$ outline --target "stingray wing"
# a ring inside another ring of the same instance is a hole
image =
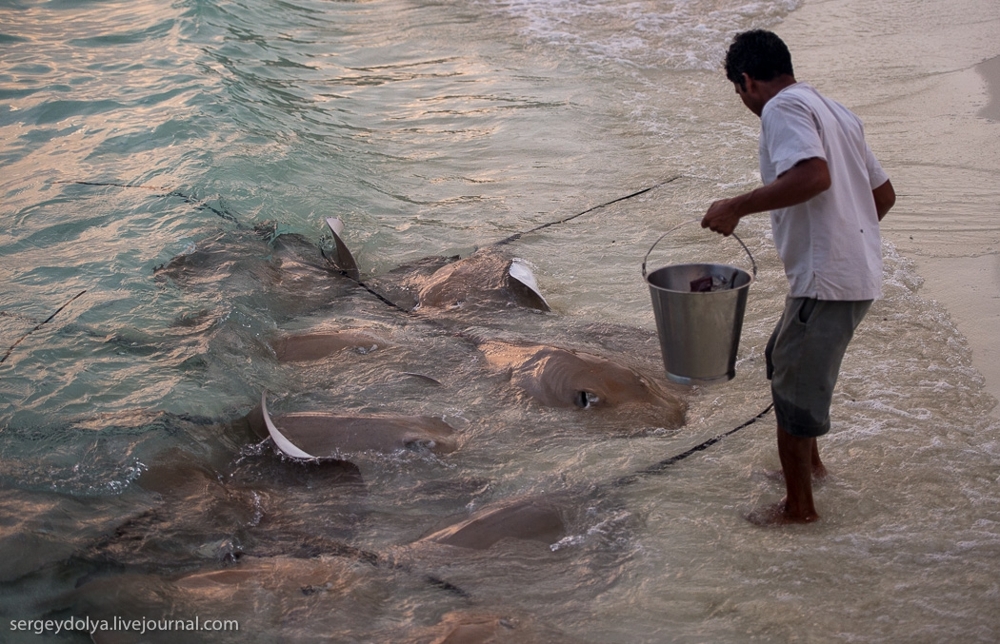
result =
[[[269,414],[266,404],[266,392],[262,392],[261,405],[261,409],[265,424],[269,434],[276,445],[283,454],[291,458],[307,460],[316,460],[316,457],[307,453],[296,446],[280,432],[273,422]]]
[[[346,273],[348,277],[356,281],[360,281],[360,272],[353,256],[341,237],[344,227],[342,221],[338,218],[332,217],[325,220],[333,235],[337,251],[337,255],[335,263],[337,267]]]
[[[514,280],[526,287],[533,296],[537,297],[537,301],[532,303],[534,307],[544,311],[551,310],[550,306],[540,292],[538,285],[531,270],[525,261],[519,258],[514,258],[511,263],[508,270],[509,276]]]

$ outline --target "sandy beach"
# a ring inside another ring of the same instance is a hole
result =
[[[945,307],[956,327],[968,341],[974,367],[984,376],[986,392],[1000,400],[1000,344],[995,337],[1000,324],[1000,55],[1000,43],[994,38],[1000,26],[1000,10],[995,3],[977,1],[906,3],[891,7],[851,0],[829,0],[825,2],[807,2],[779,28],[795,55],[797,77],[810,82],[851,107],[865,120],[869,140],[891,176],[899,198],[883,225],[883,234],[903,256],[913,261],[924,282],[919,294]],[[866,29],[845,30],[851,15],[876,14],[865,19]],[[872,24],[880,25],[880,33],[871,33]],[[992,414],[1000,417],[1000,407],[994,407]]]
[[[985,387],[992,396],[1000,401],[1000,343],[997,339],[997,331],[1000,327],[1000,253],[998,249],[998,228],[1000,224],[1000,202],[995,198],[982,200],[982,213],[990,218],[981,238],[965,247],[964,252],[955,252],[951,245],[913,245],[907,231],[888,226],[889,235],[899,248],[915,255],[919,273],[925,279],[924,289],[927,297],[937,300],[947,308],[958,328],[968,340],[973,352],[973,363],[985,378]],[[995,151],[1000,145],[1000,58],[994,58],[976,66],[976,71],[985,79],[988,92],[988,103],[976,112],[977,118],[992,121],[993,136],[987,139]],[[994,407],[993,416],[1000,416],[1000,407]],[[968,106],[971,111],[979,107],[975,102]]]

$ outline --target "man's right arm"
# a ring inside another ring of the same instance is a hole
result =
[[[896,197],[891,181],[887,180],[883,184],[872,191],[873,196],[879,221],[881,221],[888,211],[892,208],[895,203]]]
[[[727,236],[733,232],[741,218],[746,215],[788,207],[807,201],[828,189],[831,183],[828,165],[824,158],[814,157],[799,162],[771,183],[735,197],[714,202],[709,208],[700,225]]]

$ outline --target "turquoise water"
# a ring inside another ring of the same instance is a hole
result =
[[[826,455],[834,477],[818,491],[824,522],[804,529],[758,530],[742,520],[749,509],[780,498],[770,418],[659,475],[610,492],[605,484],[743,423],[768,404],[761,353],[786,289],[763,217],[740,225],[761,270],[751,296],[736,379],[725,386],[690,391],[688,423],[679,430],[532,406],[483,369],[472,352],[355,290],[319,302],[267,277],[281,232],[330,246],[323,218],[337,215],[366,280],[426,256],[459,254],[640,190],[660,187],[518,240],[510,250],[531,264],[552,314],[505,313],[460,321],[479,332],[615,350],[659,378],[652,314],[638,264],[661,231],[700,214],[712,199],[756,184],[756,126],[720,75],[717,64],[733,32],[755,26],[779,26],[801,3],[716,0],[641,2],[295,2],[4,2],[0,8],[0,351],[16,344],[0,367],[1,629],[16,642],[42,639],[6,630],[10,620],[147,610],[240,619],[245,641],[432,641],[445,614],[504,616],[513,641],[994,641],[1000,535],[997,429],[966,343],[940,307],[921,298],[913,265],[887,242],[886,298],[873,309],[845,363]],[[421,413],[443,418],[461,432],[462,446],[454,455],[350,455],[364,479],[364,491],[293,478],[272,451],[226,428],[255,405],[265,389],[276,410],[327,409]],[[564,494],[572,533],[553,549],[514,541],[475,555],[408,547],[447,517],[524,494]],[[228,595],[163,585],[182,574],[216,569],[224,555],[261,539],[284,553],[303,536],[324,537],[407,563],[408,568],[369,568],[332,556],[281,561],[271,585]],[[230,474],[238,529],[217,519],[230,506],[208,493],[179,508],[133,484],[138,474],[179,451]],[[388,349],[295,368],[275,363],[264,342],[277,334],[323,326],[373,329],[389,339]],[[714,260],[743,263],[742,251],[691,226],[657,251],[651,262]],[[164,552],[117,566],[86,554],[123,525],[145,525],[147,538]],[[221,247],[224,264],[185,284],[154,272],[176,256]],[[345,586],[314,594],[316,568],[332,572]],[[463,588],[466,598],[424,583],[424,571]],[[885,145],[886,166],[912,176],[901,154]],[[435,377],[440,388],[398,375],[407,371]],[[882,133],[906,122],[881,116]],[[877,27],[832,16],[860,32]],[[81,580],[92,591],[66,597]],[[894,81],[911,78],[885,63]]]

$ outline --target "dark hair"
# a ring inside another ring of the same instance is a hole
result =
[[[745,89],[743,75],[745,73],[756,81],[770,81],[782,75],[794,75],[790,53],[784,42],[773,32],[762,30],[750,30],[736,35],[726,54],[725,67],[727,78]]]

